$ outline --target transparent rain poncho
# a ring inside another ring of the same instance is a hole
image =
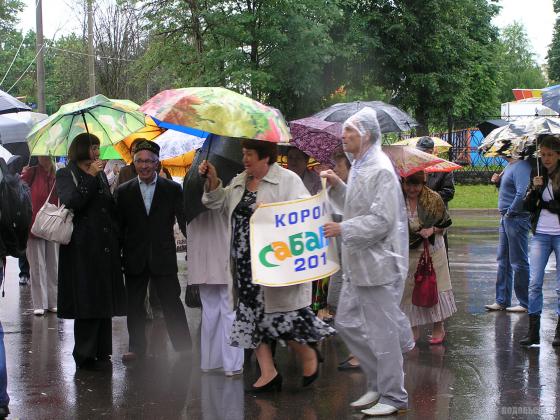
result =
[[[348,180],[348,185],[340,184],[330,190],[330,199],[335,208],[342,209],[343,219],[341,223],[342,261],[344,277],[356,286],[374,286],[393,283],[402,291],[408,268],[408,225],[406,210],[399,180],[391,162],[381,149],[381,134],[375,109],[365,108],[346,120],[343,127],[355,130],[360,136],[360,151],[355,154]]]

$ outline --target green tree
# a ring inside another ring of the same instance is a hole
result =
[[[23,98],[26,102],[34,102],[36,97],[36,77],[35,66],[32,64],[36,54],[35,48],[36,40],[35,34],[32,30],[24,34],[19,31],[13,30],[6,33],[2,39],[0,51],[0,81],[5,80],[0,84],[0,89],[7,91],[14,96]]]
[[[535,56],[526,33],[524,26],[517,22],[505,27],[501,32],[500,43],[501,41],[500,61],[502,77],[503,82],[500,97],[502,103],[513,100],[512,89],[517,88],[539,88],[547,86],[546,80],[539,66],[535,60]]]
[[[554,28],[553,38],[549,48],[547,56],[548,70],[548,75],[549,79],[556,82],[560,82],[560,17],[557,16],[556,22]],[[554,8],[554,12],[558,15],[560,12],[560,0],[554,0],[553,3]]]
[[[24,7],[24,2],[20,0],[0,0],[0,45],[5,35],[13,31],[14,26],[19,22],[18,14],[21,13]]]
[[[498,30],[492,25],[491,20],[498,10],[496,5],[485,0],[467,0],[459,2],[452,0],[427,0],[420,2],[413,0],[373,0],[360,2],[359,13],[368,18],[368,29],[380,41],[370,49],[372,68],[380,84],[392,92],[394,102],[404,108],[411,111],[421,125],[418,133],[427,133],[429,125],[441,127],[453,119],[474,122],[481,117],[498,113],[500,76],[496,63]]]
[[[322,78],[325,64],[330,61],[335,53],[329,31],[333,23],[342,16],[335,3],[318,0],[281,0],[272,2],[267,0],[193,1],[178,2],[165,0],[151,3],[146,18],[155,26],[150,39],[150,64],[163,65],[171,71],[173,85],[222,85],[278,107],[290,117],[304,115],[317,109],[326,93]]]

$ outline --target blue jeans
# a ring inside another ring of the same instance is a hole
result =
[[[528,254],[528,236],[530,228],[530,221],[529,216],[504,217],[500,219],[498,252],[497,256],[498,268],[496,287],[496,302],[501,305],[507,307],[511,306],[512,292],[512,284],[520,305],[527,309],[528,305],[529,267]]]
[[[9,398],[7,392],[7,377],[6,362],[4,342],[4,336],[3,327],[0,321],[0,407],[7,406],[9,402]],[[3,265],[0,259],[0,286],[2,285],[3,277]]]
[[[556,262],[556,280],[557,286],[556,290],[558,298],[557,307],[557,313],[560,317],[560,235],[551,235],[536,233],[531,240],[531,247],[530,258],[531,262],[529,292],[529,300],[528,313],[541,315],[543,305],[543,297],[542,288],[544,279],[545,267],[552,252],[555,252]]]

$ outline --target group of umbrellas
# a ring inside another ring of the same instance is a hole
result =
[[[218,87],[192,87],[162,91],[140,106],[129,100],[110,99],[100,94],[81,101],[63,105],[57,112],[34,126],[27,136],[27,141],[31,155],[66,156],[71,142],[79,134],[88,132],[96,135],[101,141],[101,159],[123,159],[129,164],[131,160],[130,147],[135,138],[145,138],[160,144],[162,164],[177,176],[185,176],[189,167],[193,164],[196,152],[207,141],[206,158],[214,150],[219,154],[222,149],[239,157],[231,148],[217,148],[216,142],[228,141],[232,139],[247,138],[291,145],[299,148],[320,163],[328,166],[333,164],[332,155],[341,146],[342,122],[366,106],[376,109],[382,133],[408,131],[417,124],[410,116],[396,107],[379,101],[342,103],[333,105],[310,117],[293,121],[288,125],[279,110],[232,91]],[[434,170],[448,171],[459,167],[436,156],[423,153],[407,146],[395,146],[386,150],[401,175],[406,176],[415,171],[430,167]],[[26,106],[14,98],[14,109],[23,110]]]

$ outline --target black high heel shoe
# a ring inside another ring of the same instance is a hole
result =
[[[319,364],[323,362],[324,360],[321,354],[318,349],[314,346],[310,346],[314,351],[316,355],[317,361],[317,367],[315,373],[309,376],[303,376],[302,385],[303,387],[307,387],[309,386],[318,378],[319,374]]]
[[[256,387],[252,385],[246,392],[254,394],[266,393],[267,392],[281,391],[282,385],[282,377],[278,372],[277,375],[270,381],[266,384],[262,386]]]

